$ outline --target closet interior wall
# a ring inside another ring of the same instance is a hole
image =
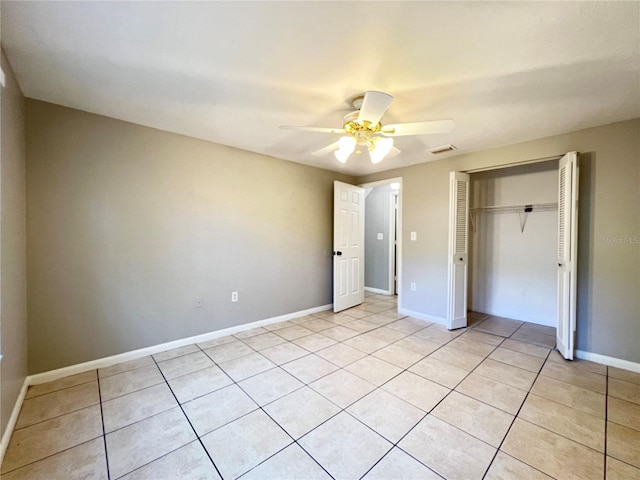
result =
[[[557,279],[557,208],[549,208],[549,204],[556,204],[558,200],[558,161],[550,161],[471,174],[470,195],[470,213],[472,221],[470,225],[468,305],[470,310],[543,325],[556,326]],[[532,205],[534,209],[528,214],[522,210],[498,211],[484,210],[480,207]],[[546,208],[535,209],[544,203]]]

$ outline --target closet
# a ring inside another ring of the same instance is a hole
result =
[[[482,312],[557,327],[556,347],[565,358],[572,359],[575,339],[577,282],[578,152],[570,152],[561,156],[511,165],[450,173],[447,325],[450,330],[467,326],[467,306]]]
[[[468,310],[549,326],[556,327],[557,279],[558,173],[558,161],[544,162],[470,174],[469,243]]]

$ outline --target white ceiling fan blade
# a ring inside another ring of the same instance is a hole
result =
[[[442,133],[450,132],[455,126],[454,120],[440,120],[436,121],[431,121],[407,123],[385,125],[380,133],[386,136],[395,136],[418,135]]]
[[[281,126],[278,128],[283,129],[303,131],[319,133],[344,134],[345,132],[343,128],[318,127],[298,126]]]
[[[365,93],[363,101],[357,121],[360,124],[364,124],[364,120],[368,122],[372,125],[377,125],[389,106],[393,98],[392,96],[382,92],[374,91],[369,91]]]
[[[322,156],[332,152],[339,149],[339,142],[335,142],[314,152],[312,152],[312,155],[317,156]]]

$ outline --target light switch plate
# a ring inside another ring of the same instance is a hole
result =
[[[410,235],[411,241],[416,241],[417,239],[417,232],[413,231],[415,232],[411,232]]]
[[[377,235],[377,239],[379,240],[383,240],[383,233],[378,233]]]

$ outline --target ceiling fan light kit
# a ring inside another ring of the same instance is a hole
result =
[[[348,158],[355,150],[357,154],[361,153],[360,147],[366,147],[368,151],[372,163],[376,164],[382,161],[390,151],[393,145],[393,138],[382,138],[375,135],[381,128],[379,121],[376,126],[365,120],[361,124],[352,119],[357,112],[353,112],[345,116],[345,122],[343,128],[348,135],[341,137],[338,143],[338,149],[334,153],[335,158],[342,163],[345,163]]]
[[[339,141],[312,153],[314,155],[324,155],[332,151],[339,162],[344,164],[352,153],[361,154],[361,147],[366,147],[372,163],[376,164],[381,162],[385,157],[397,155],[401,151],[394,147],[394,139],[389,137],[412,135],[418,135],[450,132],[453,128],[455,123],[451,120],[446,120],[406,123],[383,126],[380,121],[393,99],[392,96],[383,92],[368,91],[363,95],[358,95],[350,101],[356,110],[344,116],[342,129],[332,128],[283,126],[279,128],[321,133],[336,133],[343,134]]]
[[[355,149],[356,145],[356,140],[352,137],[342,136],[338,142],[339,149],[334,152],[334,155],[339,162],[345,164],[348,158]]]
[[[375,144],[374,148],[369,150],[371,162],[374,164],[380,163],[387,155],[390,151],[393,146],[393,138],[376,138],[374,144]]]

